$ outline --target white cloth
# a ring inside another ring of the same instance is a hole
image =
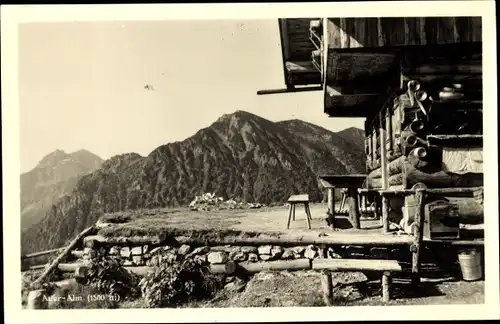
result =
[[[459,174],[472,173],[483,173],[483,148],[456,148],[444,147],[442,153],[442,161],[443,171],[448,172]]]

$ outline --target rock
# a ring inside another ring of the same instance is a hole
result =
[[[317,255],[318,253],[317,248],[311,245],[307,247],[304,253],[304,256],[309,259],[314,259]]]
[[[188,254],[191,248],[189,245],[185,245],[185,244],[181,246],[178,250],[178,254],[183,255],[183,256]]]
[[[234,247],[229,253],[229,259],[233,259],[234,261],[235,256],[240,253],[241,253],[241,249],[238,247]]]
[[[246,253],[258,253],[258,248],[254,246],[243,246],[241,247],[240,248],[241,252]]]
[[[135,264],[130,260],[124,260],[123,265],[124,266],[131,266]]]
[[[303,254],[305,252],[306,248],[303,246],[295,246],[297,247],[293,247],[292,250],[294,254]]]
[[[92,249],[87,247],[86,246],[83,250],[83,254],[85,255],[89,255]]]
[[[253,262],[258,262],[259,260],[259,256],[255,253],[249,253],[248,256],[248,261]]]
[[[266,245],[264,246],[260,246],[258,249],[259,256],[260,255],[269,255],[271,254],[272,246],[270,245]]]
[[[245,261],[247,258],[247,254],[246,254],[242,252],[237,252],[239,253],[234,254],[232,258],[234,261],[241,262]]]
[[[274,246],[271,250],[271,254],[273,257],[274,258],[280,258],[282,255],[284,251],[284,249],[282,247],[278,246]]]
[[[290,249],[285,249],[282,255],[281,256],[282,259],[292,259],[294,258],[294,254],[292,250]]]
[[[162,250],[162,247],[155,247],[157,248],[153,248],[149,253],[149,255],[154,255],[158,253]]]
[[[112,247],[111,247],[109,251],[109,255],[119,255],[120,253],[120,247],[114,246]]]
[[[329,247],[327,252],[329,257],[331,258],[335,258],[339,259],[342,258],[341,255],[340,255],[333,250],[335,249],[330,248]]]
[[[48,306],[48,302],[43,298],[46,293],[47,292],[43,289],[38,289],[40,290],[34,290],[29,292],[27,299],[27,308],[30,309],[46,309]]]
[[[273,259],[273,256],[265,254],[261,254],[260,257],[261,260],[264,261],[269,261]]]
[[[195,255],[194,257],[194,261],[202,263],[206,263],[207,261],[207,255]]]
[[[128,247],[122,247],[122,249],[120,251],[120,256],[124,258],[130,258],[131,254],[130,248]]]
[[[141,256],[134,256],[133,255],[132,260],[135,265],[143,265],[144,263],[144,262]]]
[[[227,254],[224,252],[210,252],[207,257],[208,262],[212,264],[221,264],[226,262],[227,260]]]
[[[130,251],[132,256],[139,256],[143,254],[142,247],[143,246],[138,246],[140,247],[133,247]]]
[[[225,285],[224,289],[229,292],[240,292],[245,288],[246,284],[244,281],[238,278],[234,278],[233,281]]]

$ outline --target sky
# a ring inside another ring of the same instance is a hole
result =
[[[255,95],[257,90],[283,88],[284,82],[279,34],[277,20],[255,20],[251,21],[229,20],[194,21],[137,21],[26,23],[19,26],[19,81],[21,157],[21,171],[26,172],[33,168],[43,156],[57,149],[69,152],[86,149],[106,159],[118,154],[135,152],[145,156],[160,145],[183,140],[216,121],[218,117],[239,110],[245,110],[270,120],[277,121],[298,118],[337,131],[353,126],[363,128],[363,119],[332,119],[323,113],[322,92],[312,92],[259,96]],[[145,85],[153,85],[153,90],[145,89]]]

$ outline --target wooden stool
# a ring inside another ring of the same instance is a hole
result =
[[[303,194],[299,195],[293,195],[289,197],[288,202],[290,205],[289,210],[289,214],[287,226],[287,229],[289,229],[291,219],[295,220],[295,205],[298,204],[304,204],[305,211],[306,213],[306,217],[308,225],[308,229],[311,229],[311,222],[312,218],[309,206],[309,195],[307,194]]]

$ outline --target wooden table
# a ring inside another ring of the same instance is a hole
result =
[[[360,217],[358,195],[358,188],[361,188],[367,176],[364,174],[358,174],[354,175],[321,175],[319,176],[321,184],[328,189],[328,205],[329,213],[331,216],[331,227],[335,228],[334,220],[335,218],[335,213],[334,188],[347,188],[347,192],[349,208],[349,216],[354,228],[359,229],[360,227]]]
[[[289,213],[287,225],[287,229],[289,229],[291,219],[295,220],[295,208],[296,204],[304,204],[304,205],[308,227],[308,229],[311,229],[311,221],[312,219],[310,210],[309,205],[309,195],[307,194],[301,194],[299,195],[293,195],[289,197],[288,202],[290,205],[289,209]]]

